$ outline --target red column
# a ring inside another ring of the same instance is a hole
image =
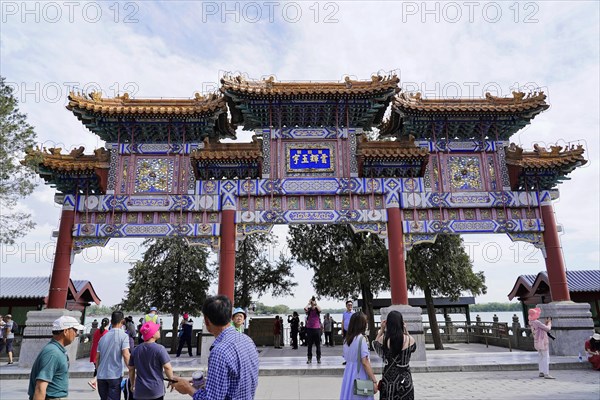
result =
[[[390,282],[391,290],[392,304],[397,305],[408,305],[408,293],[404,253],[404,244],[403,231],[401,217],[399,208],[387,208],[388,222],[388,240],[389,250],[388,248]]]
[[[66,305],[69,281],[70,277],[72,244],[73,240],[72,231],[74,224],[74,220],[75,214],[74,210],[69,210],[63,208],[60,223],[54,261],[48,299],[47,308],[54,309],[63,309]]]
[[[221,238],[220,247],[220,257],[218,290],[218,294],[227,296],[233,303],[234,299],[235,260],[235,210],[223,210],[220,228],[220,234]]]
[[[541,206],[542,219],[544,224],[544,230],[543,235],[546,252],[546,256],[545,260],[552,298],[553,301],[571,301],[568,288],[564,262],[552,204]]]

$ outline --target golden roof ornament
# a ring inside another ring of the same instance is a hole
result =
[[[510,143],[510,144],[507,149],[507,152],[509,156],[513,156],[515,158],[521,158],[523,151],[523,149],[514,143]]]
[[[107,162],[109,159],[109,152],[103,147],[101,147],[94,150],[94,153],[98,160],[99,161],[103,162]]]
[[[516,102],[519,101],[519,102],[522,101],[525,96],[525,93],[523,92],[517,92],[513,91],[512,93],[514,101]]]
[[[79,146],[81,147],[71,150],[72,151],[68,154],[72,157],[75,158],[77,158],[83,155],[85,150],[84,146]]]
[[[344,79],[346,86],[346,88],[350,89],[351,87],[352,89],[352,82],[349,76],[346,76]]]
[[[90,99],[91,99],[96,102],[97,102],[101,101],[102,97],[102,92],[98,92],[94,91],[89,94]]]
[[[272,88],[275,81],[275,79],[273,75],[272,75],[268,77],[270,78],[264,80],[265,84],[266,84],[267,88]]]

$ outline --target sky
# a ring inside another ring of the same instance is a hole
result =
[[[40,146],[63,148],[63,152],[84,145],[88,154],[105,144],[81,124],[65,107],[69,91],[100,91],[108,98],[128,92],[131,97],[193,98],[195,92],[209,93],[217,89],[220,76],[232,71],[257,80],[272,75],[279,81],[341,81],[345,76],[368,80],[373,73],[394,71],[400,78],[402,90],[423,92],[424,97],[483,97],[486,92],[505,97],[515,90],[544,90],[551,108],[535,118],[531,124],[510,139],[526,149],[539,145],[578,143],[585,147],[587,164],[573,172],[560,187],[560,198],[554,203],[567,270],[598,269],[600,255],[599,214],[599,127],[600,3],[595,1],[462,2],[362,1],[342,2],[214,2],[210,1],[44,2],[3,1],[0,5],[0,74],[13,86],[21,108],[35,128]],[[463,235],[475,271],[484,271],[489,291],[476,302],[505,302],[518,276],[546,270],[541,252],[524,242],[513,242],[505,235]],[[31,213],[38,226],[12,246],[1,246],[0,276],[47,276],[51,273],[55,241],[51,233],[59,228],[60,207],[53,203],[54,190],[40,182],[35,192],[18,206]],[[128,266],[142,256],[141,240],[123,239],[109,241],[108,247],[87,249],[73,259],[71,278],[91,280],[104,305],[117,304],[125,295]],[[285,304],[294,308],[303,307],[313,290],[310,271],[298,265],[293,271],[298,285],[292,296],[273,298],[267,295],[255,299],[269,305]],[[287,227],[276,226],[281,245],[269,250],[275,260],[280,252],[288,253],[285,244]],[[321,298],[321,306],[343,308],[343,299]],[[238,130],[238,141],[249,141],[252,133]]]

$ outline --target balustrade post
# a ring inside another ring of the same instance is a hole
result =
[[[511,338],[509,338],[513,341],[512,343],[514,348],[520,348],[520,325],[519,318],[515,313],[512,318],[512,330],[513,334]]]

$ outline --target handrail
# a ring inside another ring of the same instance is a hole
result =
[[[488,339],[503,340],[507,340],[510,353],[512,350],[512,344],[510,331],[512,328],[507,322],[481,322],[469,323],[465,321],[452,321],[448,323],[441,321],[443,322],[438,322],[438,326],[446,332],[446,329],[451,327],[454,331],[462,329],[466,337],[467,343],[470,343],[472,337],[479,337],[484,339],[486,344],[486,348],[489,347],[489,343]],[[431,329],[430,323],[423,323],[424,332]],[[450,334],[448,331],[446,334]]]

